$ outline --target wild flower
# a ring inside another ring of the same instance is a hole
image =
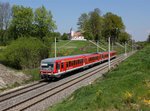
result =
[[[102,90],[98,90],[96,93],[96,98],[100,98],[102,96],[103,92]]]
[[[95,96],[94,100],[96,104],[102,101],[102,97],[103,91],[102,90],[98,90],[95,95]]]
[[[143,101],[145,105],[150,105],[150,99],[145,99],[145,97]]]
[[[133,99],[133,94],[131,92],[127,91],[123,94],[123,101],[127,104],[128,104],[132,103]]]
[[[150,88],[150,80],[145,80],[145,83],[148,88]]]

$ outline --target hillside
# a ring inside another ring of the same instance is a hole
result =
[[[89,53],[93,53],[97,52],[97,48],[96,45],[95,45],[92,43],[88,41],[71,41],[67,40],[65,41],[60,41],[56,43],[57,45],[57,56],[64,56],[73,55],[82,54]],[[120,47],[121,46],[114,45],[113,48],[113,50],[115,50],[119,53],[117,54],[124,53],[124,48]],[[99,43],[99,46],[107,50],[108,50],[108,43],[103,41]],[[51,52],[50,53],[50,57],[54,57],[54,54],[55,44],[52,44]],[[128,47],[127,50],[127,51],[131,50],[130,46],[126,46]],[[99,48],[98,50],[100,51],[98,52],[105,51]],[[112,47],[111,48],[112,50]]]
[[[24,83],[32,77],[28,75],[27,75],[22,72],[18,70],[13,69],[3,65],[1,62],[1,61],[3,58],[3,50],[6,48],[4,47],[0,47],[0,92],[8,88],[10,88],[18,86]]]
[[[150,69],[149,71],[150,65],[150,45],[138,52],[129,58],[118,67],[118,68],[111,72],[107,73],[104,79],[103,80],[99,79],[94,83],[88,86],[82,88],[78,90],[67,99],[51,108],[49,108],[49,111],[99,111],[103,110],[110,111],[114,111],[119,110],[123,111],[136,110],[149,111],[150,109]]]

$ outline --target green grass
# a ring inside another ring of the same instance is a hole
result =
[[[95,46],[91,43],[87,41],[70,41],[72,42],[66,41],[59,41],[61,42],[57,42],[57,56],[63,56],[74,55],[86,53],[91,53],[96,52],[96,46]],[[52,51],[50,53],[50,57],[53,57],[54,55],[54,44],[52,44]]]
[[[97,47],[95,45],[88,41],[73,41],[69,42],[67,39],[66,41],[63,41],[57,42],[57,55],[58,57],[61,56],[75,55],[80,54],[90,53],[94,53],[97,52]],[[114,51],[115,49],[118,53],[119,54],[124,53],[124,48],[120,47],[121,46],[114,45]],[[107,51],[108,49],[108,43],[104,42],[99,44],[101,47],[106,49]],[[52,44],[52,48],[50,49],[52,49],[50,53],[50,57],[54,57],[54,46],[56,45]],[[127,52],[131,51],[131,47],[130,49],[128,45],[128,47],[127,50],[128,48]],[[103,50],[99,48],[99,52],[103,51]]]
[[[99,79],[97,80],[92,84],[79,89],[73,94],[65,100],[62,102],[54,106],[49,108],[48,111],[113,111],[119,110],[122,111],[135,111],[139,110],[144,111],[150,111],[150,44],[149,46],[133,55],[111,72],[107,73],[104,79],[103,80]]]
[[[40,80],[40,74],[39,76],[40,72],[39,74],[40,69],[38,68],[34,68],[36,69],[32,69],[24,70],[23,72],[28,75],[32,77],[31,78],[29,81],[35,81]]]

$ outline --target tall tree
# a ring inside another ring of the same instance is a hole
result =
[[[125,28],[125,27],[121,17],[120,17],[117,15],[110,12],[109,12],[105,14],[104,17],[104,22],[103,35],[106,37],[111,37],[111,39],[113,42],[118,39],[119,32],[122,30],[123,32]]]
[[[34,20],[35,18],[35,25],[36,33],[41,39],[51,32],[52,32],[57,28],[54,20],[53,19],[52,13],[49,11],[48,12],[44,6],[40,7],[35,10],[34,16],[35,14]]]
[[[81,14],[82,15],[78,18],[78,22],[77,25],[79,25],[78,29],[82,31],[83,33],[86,29],[86,27],[89,20],[89,18],[88,14],[85,13]]]
[[[148,43],[150,43],[150,35],[149,33],[147,40]]]
[[[0,29],[3,30],[7,30],[9,25],[9,23],[11,16],[11,8],[9,3],[7,2],[5,3],[0,3]]]
[[[100,9],[96,8],[96,10],[95,8],[93,12],[92,10],[89,14],[84,13],[80,15],[82,16],[79,17],[77,25],[79,25],[79,29],[82,33],[83,31],[83,33],[87,40],[88,39],[93,39],[97,41],[99,38],[100,40],[102,28],[102,22],[103,24],[102,18],[100,14]]]
[[[63,35],[61,37],[62,40],[68,40],[68,36],[70,36],[66,33],[63,33]]]
[[[129,41],[131,39],[131,35],[126,32],[122,32],[120,33],[118,38],[120,43],[124,43]]]
[[[16,39],[21,36],[27,35],[31,35],[32,26],[33,20],[33,13],[32,8],[28,7],[26,7],[14,5],[12,9],[12,19],[10,27],[11,33],[14,33],[12,34],[14,37],[14,39]]]
[[[91,32],[94,37],[95,41],[99,40],[101,35],[102,25],[102,17],[100,15],[100,11],[97,7],[95,10],[94,8],[94,11],[90,13],[90,17],[89,22],[91,28]]]

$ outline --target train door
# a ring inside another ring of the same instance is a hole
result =
[[[57,62],[56,65],[56,69],[59,74],[60,71],[60,62]]]
[[[85,58],[83,62],[83,65],[86,65],[88,62],[88,58]]]
[[[63,62],[62,61],[60,70],[61,72],[66,70],[65,63]]]

